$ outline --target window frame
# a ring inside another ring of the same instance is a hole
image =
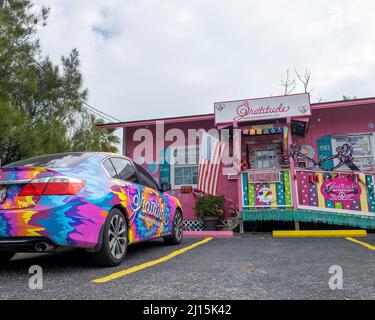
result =
[[[147,170],[140,165],[135,163],[133,163],[133,167],[135,168],[136,172],[136,173],[138,177],[139,184],[143,186],[154,190],[157,191],[161,192],[161,186],[159,186],[159,184],[147,171]],[[143,184],[140,171],[142,171],[143,170],[146,174],[146,176],[152,180],[155,184],[157,188],[156,189],[144,184]],[[142,170],[138,169],[141,168]]]
[[[197,188],[197,184],[190,184],[176,185],[175,182],[175,168],[178,167],[197,167],[198,169],[199,163],[199,155],[200,149],[199,145],[186,145],[184,146],[175,146],[170,148],[170,160],[169,158],[170,164],[170,177],[171,187],[172,189],[176,189],[178,190],[185,186],[189,186],[193,188]],[[175,165],[173,159],[174,161],[174,157],[173,155],[176,149],[181,149],[184,147],[185,151],[189,149],[193,149],[197,150],[198,154],[197,160],[198,162],[197,164],[193,164]],[[198,175],[197,173],[197,177],[198,179]]]
[[[101,164],[104,170],[111,179],[115,179],[115,178],[111,176],[107,169],[104,165],[106,161],[108,161],[112,167],[114,171],[116,174],[117,176],[117,172],[110,158],[111,157],[108,157],[104,159]]]
[[[130,183],[140,184],[140,179],[137,171],[134,165],[133,161],[125,157],[117,156],[109,156],[102,160],[102,162],[101,165],[103,169],[107,174],[109,178],[114,179],[116,179]],[[131,165],[135,173],[137,180],[136,182],[133,182],[126,180],[118,178],[111,177],[109,173],[106,169],[103,164],[106,160],[109,160],[111,163],[116,173],[117,176],[118,174],[118,173],[115,166],[112,161],[114,158],[123,160],[128,161]]]
[[[372,158],[374,167],[375,167],[375,133],[373,132],[363,132],[359,133],[339,134],[336,134],[332,135],[331,144],[332,142],[332,151],[335,155],[336,151],[337,146],[338,148],[337,139],[342,138],[354,137],[367,136],[370,138],[371,155],[367,156],[354,156],[354,159],[363,159]],[[351,171],[351,169],[344,166],[338,170],[347,171]],[[338,159],[334,159],[334,165],[335,167],[338,163]],[[374,169],[370,170],[362,169],[359,170],[362,171],[375,171]]]

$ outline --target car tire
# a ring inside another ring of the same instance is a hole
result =
[[[172,234],[163,238],[166,244],[171,245],[178,245],[182,242],[183,236],[182,212],[178,209],[177,208],[174,218],[172,226]]]
[[[117,208],[113,208],[108,215],[106,219],[105,223],[103,227],[102,241],[99,251],[91,253],[93,261],[97,266],[106,267],[114,267],[119,265],[125,258],[128,244],[128,227],[127,222],[124,215],[121,210]]]
[[[0,252],[0,264],[4,264],[8,262],[14,257],[16,253],[14,252]]]

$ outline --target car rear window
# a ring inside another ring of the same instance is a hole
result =
[[[57,168],[73,168],[78,166],[90,157],[90,153],[64,153],[60,154],[56,154],[35,157],[28,159],[19,161],[9,164],[3,167],[28,166],[34,167]]]

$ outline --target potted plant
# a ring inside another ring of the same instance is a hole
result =
[[[221,216],[223,216],[223,212],[224,196],[219,196],[207,195],[203,196],[197,200],[195,206],[195,210],[197,217],[201,218],[203,222],[203,230],[215,230]]]

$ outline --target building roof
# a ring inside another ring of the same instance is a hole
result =
[[[111,128],[132,127],[150,125],[156,124],[159,121],[163,121],[164,124],[169,123],[174,123],[195,121],[214,120],[214,112],[209,114],[205,114],[185,116],[179,116],[162,118],[158,118],[139,120],[130,121],[113,123],[109,123],[98,125],[96,127],[103,128]],[[315,103],[311,104],[312,110],[316,110],[334,108],[343,107],[364,105],[371,104],[375,104],[375,97],[371,97],[367,98],[363,98],[350,100],[341,100]]]

